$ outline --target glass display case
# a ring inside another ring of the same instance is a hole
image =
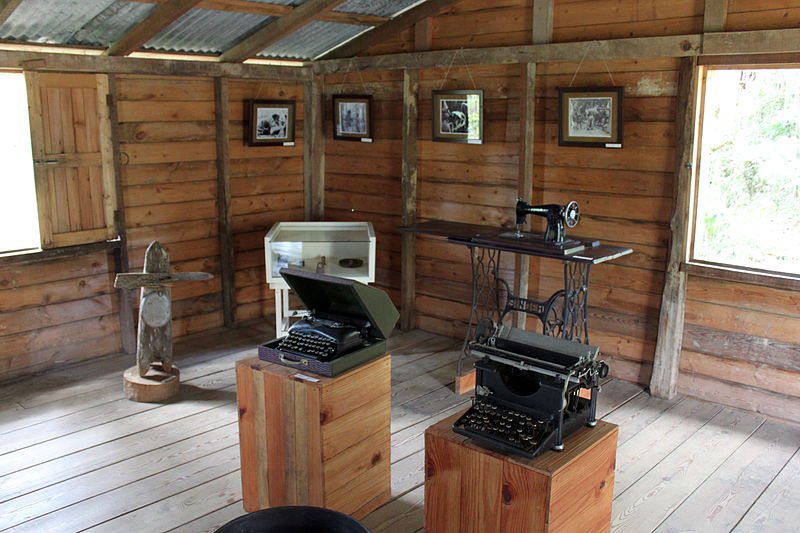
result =
[[[368,222],[279,222],[272,227],[265,237],[265,249],[266,281],[275,292],[276,318],[276,331],[278,338],[288,330],[291,318],[306,315],[305,310],[289,310],[288,286],[279,273],[281,268],[288,268],[323,273],[355,280],[365,283],[375,282],[375,233],[372,224]]]

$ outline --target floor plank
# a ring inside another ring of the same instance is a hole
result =
[[[800,428],[782,425],[768,420],[738,449],[721,465],[717,471],[695,490],[679,508],[666,519],[656,531],[660,533],[688,531],[693,529],[701,531],[730,531],[747,512],[796,452],[800,443]],[[777,521],[771,520],[771,525],[775,526]],[[800,502],[795,502],[795,511]]]
[[[738,533],[745,532],[796,532],[798,528],[798,510],[800,510],[800,491],[798,487],[798,479],[800,479],[800,451],[796,451],[791,459],[739,523],[733,531]]]
[[[651,531],[668,516],[740,446],[752,435],[765,420],[762,416],[722,408],[713,418],[614,500],[612,519],[612,531]]]
[[[121,372],[133,364],[132,356],[112,356],[0,385],[0,530],[29,531],[212,531],[243,513],[239,470],[237,411],[233,367],[237,360],[256,355],[255,346],[273,337],[273,324],[259,320],[231,330],[221,329],[181,339],[175,346],[176,363],[181,369],[181,391],[175,400],[153,405],[131,403],[122,396]],[[713,531],[795,531],[794,513],[800,506],[800,428],[765,420],[759,416],[692,399],[659,400],[651,397],[638,385],[617,380],[605,381],[598,400],[597,415],[620,426],[614,498],[614,531],[683,531],[690,529]],[[374,532],[403,533],[422,531],[424,524],[424,431],[432,424],[469,406],[470,395],[456,395],[452,389],[461,342],[418,330],[396,333],[388,341],[392,362],[392,500],[362,520]]]

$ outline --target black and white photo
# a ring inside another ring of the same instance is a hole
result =
[[[621,87],[611,87],[609,88],[577,88],[559,89],[559,144],[569,146],[601,146],[617,148],[622,147],[622,100],[623,92]]]
[[[250,124],[248,131],[248,144],[252,146],[291,143],[294,143],[294,131],[295,101],[280,101],[250,100],[248,104],[248,112]]]
[[[433,127],[432,136],[434,141],[473,143],[477,144],[482,142],[483,104],[482,106],[483,93],[479,90],[452,90],[448,91],[433,91]]]
[[[371,139],[371,96],[365,95],[334,95],[333,100],[334,124],[334,139],[345,140],[366,141]]]

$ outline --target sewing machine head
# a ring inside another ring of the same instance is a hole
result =
[[[580,220],[580,209],[577,201],[571,201],[566,205],[550,204],[538,206],[533,206],[518,198],[515,210],[516,216],[517,234],[520,239],[523,235],[520,229],[525,222],[528,214],[533,214],[547,218],[547,227],[544,239],[547,242],[558,244],[563,244],[566,233],[565,227],[574,228]]]

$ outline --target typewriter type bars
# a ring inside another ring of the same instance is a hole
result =
[[[598,378],[607,375],[608,366],[596,359],[599,348],[499,325],[492,336],[470,343],[470,354],[481,359],[476,364],[476,394],[472,407],[453,424],[456,432],[510,452],[532,457],[550,448],[561,451],[564,447],[562,439],[583,425],[595,426],[596,398],[599,387]],[[582,398],[579,393],[582,388],[591,390],[590,399]]]

